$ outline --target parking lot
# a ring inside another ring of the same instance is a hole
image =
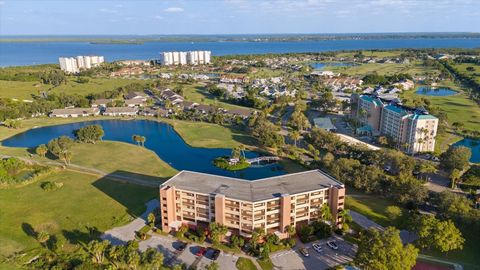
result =
[[[313,242],[304,245],[300,243],[294,250],[282,251],[271,255],[271,260],[274,265],[274,269],[290,270],[313,269],[319,270],[332,268],[337,265],[346,263],[353,260],[357,250],[357,247],[348,242],[338,237],[332,237],[327,239]],[[337,245],[339,250],[334,250],[327,246],[326,242],[334,240]],[[306,247],[310,257],[305,257],[298,251],[302,246]],[[323,251],[319,252],[315,251],[312,246],[313,243],[319,243]]]
[[[164,254],[164,265],[186,264],[188,267],[192,266],[198,269],[204,269],[206,265],[209,265],[212,261],[213,250],[209,250],[202,256],[197,257],[195,255],[201,247],[195,244],[188,244],[183,251],[178,251],[181,242],[173,238],[159,236],[153,235],[152,237],[139,243],[139,249],[143,251],[150,247],[155,248]],[[221,252],[216,262],[218,263],[221,269],[236,269],[235,265],[238,258],[237,256]]]

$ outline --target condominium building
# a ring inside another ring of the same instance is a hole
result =
[[[104,57],[102,56],[78,56],[74,57],[60,57],[59,59],[60,69],[68,73],[77,73],[83,70],[89,69],[98,65],[104,62]]]
[[[183,65],[190,64],[188,65],[209,64],[211,61],[211,51],[190,51],[186,52],[164,52],[160,53],[160,57],[159,62],[162,65]]]
[[[252,181],[188,171],[182,171],[168,180],[160,186],[160,202],[162,229],[166,233],[185,225],[192,227],[205,226],[213,222],[225,225],[232,233],[249,237],[254,230],[259,228],[269,233],[275,233],[282,238],[287,236],[286,229],[289,225],[299,227],[318,219],[320,209],[323,204],[328,204],[334,217],[338,220],[337,213],[344,208],[345,186],[341,183],[319,170],[304,172],[261,179]]]
[[[417,108],[412,108],[402,105],[399,100],[389,101],[380,98],[373,95],[352,95],[352,103],[358,104],[356,110],[352,110],[353,116],[357,118],[363,126],[360,130],[370,132],[374,135],[384,135],[390,137],[396,142],[397,146],[408,153],[427,152],[434,151],[435,143],[435,138],[438,126],[438,118],[429,114],[426,110]]]

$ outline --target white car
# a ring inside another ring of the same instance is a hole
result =
[[[321,248],[320,244],[315,243],[313,244],[312,245],[313,249],[318,252],[320,253],[322,250],[322,246]]]
[[[327,241],[327,245],[334,250],[338,250],[338,248],[337,244],[333,241],[329,241],[328,243]]]

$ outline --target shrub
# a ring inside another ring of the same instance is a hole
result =
[[[402,214],[402,211],[400,207],[396,206],[388,206],[385,211],[385,213],[390,220],[395,220],[399,218]]]
[[[58,189],[62,187],[63,185],[63,183],[62,182],[48,181],[46,182],[44,182],[40,185],[41,187],[44,191],[50,191]]]

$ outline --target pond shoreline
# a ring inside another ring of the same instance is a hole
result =
[[[212,163],[213,159],[217,157],[229,154],[232,149],[224,148],[208,148],[191,146],[169,122],[152,119],[143,118],[139,119],[114,119],[91,118],[67,123],[56,123],[52,125],[48,125],[34,129],[26,129],[3,140],[1,145],[9,147],[27,147],[31,148],[47,142],[53,138],[64,135],[72,136],[71,132],[75,129],[91,124],[101,124],[105,131],[105,140],[124,142],[131,143],[131,133],[139,134],[148,138],[144,146],[154,152],[164,161],[176,170],[189,170],[252,180],[272,176],[284,174],[285,172],[281,170],[278,164],[265,166],[260,168],[249,168],[234,172],[216,168]],[[248,151],[246,155],[250,158],[258,156],[262,153],[256,152]]]

